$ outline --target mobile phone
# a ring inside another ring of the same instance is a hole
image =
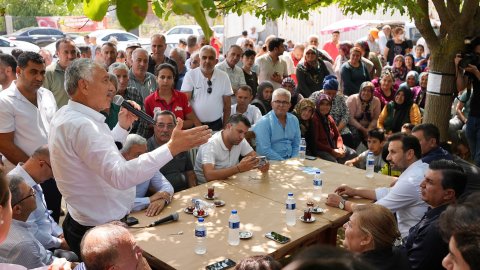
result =
[[[307,155],[306,154],[305,159],[310,160],[316,160],[317,158],[313,156],[309,156]]]
[[[227,259],[213,263],[213,264],[206,266],[206,270],[221,270],[230,268],[236,265],[236,263],[232,260],[227,258]]]
[[[265,234],[265,237],[275,241],[279,243],[284,244],[290,241],[290,238],[289,238],[278,233],[272,231]]]
[[[257,156],[256,159],[258,159],[258,164],[255,166],[256,168],[264,166],[267,162],[266,156]]]
[[[129,216],[129,217],[126,218],[125,222],[127,225],[128,226],[132,226],[138,224],[139,222],[137,218]]]

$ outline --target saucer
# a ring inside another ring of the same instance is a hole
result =
[[[326,210],[320,207],[314,207],[312,208],[311,209],[311,213],[318,214],[324,213],[325,211]]]
[[[316,219],[312,216],[310,220],[308,221],[309,220],[304,220],[304,218],[302,215],[299,219],[303,222],[307,223],[311,223],[315,221]]]
[[[203,217],[201,218],[206,217],[209,215],[207,211],[205,211],[204,215],[198,215],[196,210],[193,211],[193,216],[197,217],[198,218]]]
[[[225,201],[221,200],[214,200],[214,205],[217,207],[221,207],[225,205]]]
[[[188,214],[193,214],[194,210],[190,211],[188,208],[184,208],[184,212]]]
[[[209,194],[204,194],[204,198],[208,200],[214,200],[218,199],[218,196],[216,195],[215,194],[213,198],[209,198],[208,195]]]
[[[239,234],[240,239],[250,239],[253,235],[253,233],[249,231],[240,231]]]

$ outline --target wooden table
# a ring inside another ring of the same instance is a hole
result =
[[[371,188],[388,186],[392,178],[378,174],[372,179],[365,178],[365,171],[322,160],[300,162],[294,159],[286,161],[272,163],[268,174],[262,174],[256,170],[236,175],[224,181],[215,181],[177,193],[171,204],[162,211],[161,218],[174,212],[179,212],[179,221],[151,228],[131,230],[153,268],[158,269],[205,269],[206,265],[228,258],[238,262],[247,256],[269,254],[278,259],[306,245],[314,243],[328,243],[335,244],[337,229],[347,221],[351,214],[340,209],[326,206],[325,201],[327,194],[333,192],[341,183],[356,187],[361,186]],[[285,202],[288,192],[294,192],[297,205],[297,215],[300,216],[307,200],[311,197],[313,189],[313,176],[303,172],[301,166],[318,167],[324,172],[321,176],[323,181],[323,197],[318,205],[327,211],[319,215],[314,215],[316,222],[307,224],[299,221],[292,228],[285,225]],[[194,233],[196,218],[183,212],[184,208],[189,205],[192,198],[202,198],[207,191],[207,185],[214,185],[216,195],[226,202],[225,206],[217,208],[205,220],[207,228],[207,254],[199,255],[194,253],[195,240]],[[253,235],[251,239],[241,241],[239,246],[229,246],[227,242],[229,214],[232,209],[238,210],[242,230],[252,231]],[[279,244],[264,237],[268,231],[275,231],[291,238],[291,242],[284,245]],[[147,225],[160,217],[146,217],[143,212],[131,214],[138,218],[141,226]],[[182,231],[184,235],[168,235]],[[359,202],[369,202],[368,200],[352,199]]]

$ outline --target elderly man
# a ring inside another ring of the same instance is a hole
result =
[[[340,197],[344,195],[352,196],[357,196],[368,199],[376,200],[376,203],[386,207],[397,215],[398,225],[402,237],[406,237],[410,228],[417,224],[427,209],[427,205],[421,198],[420,184],[429,165],[421,161],[421,148],[417,138],[411,135],[406,135],[402,133],[397,133],[390,136],[388,146],[389,153],[386,160],[391,164],[392,170],[398,170],[402,172],[394,186],[390,188],[384,187],[378,188],[374,190],[359,188],[354,189],[345,185],[339,187],[334,191],[338,194],[329,194],[327,200],[326,204],[330,206],[337,207],[351,212],[355,204]]]
[[[227,52],[225,60],[218,64],[217,64],[216,68],[221,70],[227,73],[230,80],[231,85],[232,89],[235,93],[241,85],[245,85],[246,83],[243,71],[237,64],[239,62],[243,52],[241,47],[237,45],[232,45]]]
[[[282,81],[284,77],[288,76],[287,63],[279,56],[282,56],[285,49],[284,44],[284,39],[278,38],[273,38],[268,44],[268,53],[261,56],[257,58],[255,63],[258,67],[258,82],[259,84],[265,81],[270,81],[273,85],[275,89],[280,88]]]
[[[416,137],[419,141],[421,146],[422,154],[422,161],[429,164],[433,161],[443,159],[452,160],[452,156],[446,150],[439,146],[440,137],[440,133],[438,128],[433,124],[429,123],[426,123],[415,126],[412,130],[412,135]]]
[[[199,52],[194,52],[191,56],[186,62],[186,66],[188,67],[188,70],[191,70],[196,68],[200,66],[200,57]]]
[[[288,74],[290,74],[290,77],[294,80],[296,84],[298,84],[296,74],[296,68],[298,64],[303,57],[305,46],[301,43],[297,43],[296,45],[295,43],[293,50],[285,55],[284,56],[285,62],[286,60],[288,70]]]
[[[382,27],[382,32],[381,30],[378,34],[379,36],[379,47],[382,55],[386,47],[386,43],[392,38],[391,35],[391,27],[388,25],[386,25]],[[383,57],[386,58],[386,56]]]
[[[136,186],[136,194],[135,203],[131,211],[138,211],[146,209],[146,216],[155,216],[159,214],[168,203],[169,205],[174,192],[173,188],[169,181],[159,172],[157,171],[152,178]],[[134,159],[147,152],[147,139],[135,134],[129,134],[121,151],[123,156],[127,161]],[[146,197],[147,193],[152,193],[151,196]]]
[[[107,43],[102,44],[101,49],[101,57],[105,66],[106,69],[108,69],[110,65],[116,62],[117,50],[116,46],[114,43],[110,42],[105,42]]]
[[[15,58],[11,55],[9,54],[0,53],[0,91],[4,90],[10,87],[11,83],[16,79],[16,72],[17,62]]]
[[[192,105],[194,111],[198,118],[203,124],[208,125],[210,129],[217,131],[221,130],[226,124],[230,115],[232,90],[230,81],[227,74],[219,69],[214,69],[217,62],[215,49],[207,44],[200,51],[200,68],[188,71],[184,78],[181,91],[186,93]]]
[[[36,194],[36,202],[37,208],[30,215],[27,222],[31,225],[35,225],[36,230],[32,231],[36,239],[47,249],[57,249],[70,250],[63,236],[63,230],[51,216],[47,208],[42,188],[41,188],[40,184],[52,178],[53,174],[50,163],[50,156],[48,148],[45,144],[34,151],[31,157],[24,163],[19,163],[7,176],[17,175],[21,176],[29,186],[35,190]]]
[[[448,253],[448,245],[442,238],[439,227],[439,218],[449,205],[454,204],[464,191],[467,180],[467,176],[463,173],[463,169],[453,161],[447,160],[437,160],[431,162],[425,175],[425,179],[420,183],[422,200],[426,202],[430,207],[418,224],[410,228],[408,237],[405,239],[403,247],[406,251],[410,263],[411,269],[418,269],[427,270],[442,269],[442,260]]]
[[[130,68],[132,67],[132,54],[135,49],[140,48],[141,48],[141,44],[137,42],[133,42],[135,43],[131,43],[127,44],[127,46],[125,50],[126,56],[125,62],[129,69]]]
[[[177,192],[197,185],[197,180],[193,168],[192,159],[189,152],[184,151],[177,155],[160,169],[160,173],[167,178],[174,188],[174,191]],[[154,129],[154,134],[147,142],[148,151],[152,151],[165,144],[171,139],[173,129],[176,124],[176,118],[172,111],[165,110],[163,111],[156,111],[154,117],[155,122]]]
[[[45,79],[43,82],[43,87],[44,87],[52,92],[55,98],[58,109],[67,104],[69,98],[65,90],[64,82],[65,72],[66,68],[71,64],[71,62],[77,58],[76,46],[73,40],[69,38],[62,38],[56,42],[56,53],[58,60],[50,65],[46,69],[45,75]]]
[[[89,228],[122,218],[129,213],[135,198],[135,186],[152,178],[157,171],[177,154],[204,143],[210,136],[210,131],[204,126],[182,131],[183,121],[179,121],[169,142],[155,150],[128,161],[118,151],[115,141],[123,143],[133,122],[137,118],[122,107],[119,114],[117,124],[111,131],[104,122],[105,118],[100,112],[108,108],[115,93],[110,85],[109,76],[100,64],[87,59],[78,59],[66,70],[66,84],[67,92],[71,98],[67,106],[58,111],[51,124],[49,143],[53,171],[58,185],[67,203],[68,213],[63,224],[65,238],[72,250],[79,255],[79,245],[82,237]],[[147,54],[143,55],[146,64]]]
[[[152,53],[149,57],[148,66],[148,72],[149,72],[156,75],[155,68],[159,65],[163,63],[167,63],[172,65],[175,69],[175,70],[178,75],[178,70],[176,62],[165,55],[166,48],[167,48],[165,35],[159,34],[154,34],[151,38],[151,45]]]
[[[209,142],[201,146],[196,156],[195,171],[199,183],[204,183],[208,181],[218,180],[222,180],[239,173],[251,170],[258,167],[260,171],[264,172],[268,171],[269,167],[268,163],[263,164],[259,164],[259,160],[254,150],[245,139],[245,135],[248,131],[251,125],[247,118],[240,114],[230,116],[227,126],[221,131],[213,135]],[[241,155],[245,158],[239,161]]]
[[[31,187],[18,175],[12,175],[9,179],[10,181],[9,186],[11,195],[12,219],[11,225],[7,237],[4,242],[0,244],[0,263],[9,263],[21,265],[31,269],[40,267],[50,265],[56,257],[62,256],[70,261],[78,261],[78,257],[71,252],[58,250],[54,253],[44,248],[40,242],[36,239],[32,233],[33,229],[27,222],[28,217],[37,207],[35,198],[36,194],[35,190]]]
[[[81,246],[81,255],[84,262],[83,264],[79,265],[80,269],[89,269],[106,270],[114,268],[117,269],[140,269],[145,270],[150,268],[142,255],[142,251],[137,245],[134,238],[126,228],[117,225],[107,224],[105,225],[98,226],[88,231],[82,241]]]
[[[259,155],[264,155],[270,160],[283,160],[298,156],[300,139],[301,139],[299,124],[298,119],[292,114],[288,112],[290,105],[291,94],[287,89],[280,88],[273,91],[271,106],[272,104],[272,110],[261,118],[256,124],[253,129],[256,136],[257,147],[256,150]]]
[[[129,85],[129,70],[126,64],[122,63],[114,63],[108,68],[109,73],[113,74],[117,77],[118,83],[117,94],[122,96],[126,100],[131,100],[139,104],[143,104],[144,101],[140,91],[137,89]],[[134,132],[134,130],[131,131]]]
[[[177,64],[178,72],[176,77],[177,81],[175,85],[175,89],[181,89],[181,87],[183,83],[183,79],[187,71],[187,69],[185,63],[187,59],[186,57],[187,57],[186,51],[180,48],[176,47],[177,48],[173,48],[170,52],[170,58],[174,60]]]
[[[132,53],[132,66],[129,72],[129,86],[139,90],[141,94],[143,101],[149,95],[157,89],[158,85],[155,76],[151,73],[147,71],[149,58],[147,50],[140,48],[136,48]],[[143,103],[139,105],[143,105]]]

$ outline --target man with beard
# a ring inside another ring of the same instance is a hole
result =
[[[269,163],[260,164],[255,152],[245,139],[245,135],[249,129],[251,125],[247,118],[241,114],[230,115],[228,123],[224,129],[220,132],[215,133],[208,142],[200,147],[196,157],[195,166],[195,171],[199,183],[204,183],[208,181],[219,180],[225,179],[235,174],[251,170],[258,167],[261,172],[267,172],[269,168]],[[240,156],[245,157],[239,162]]]

